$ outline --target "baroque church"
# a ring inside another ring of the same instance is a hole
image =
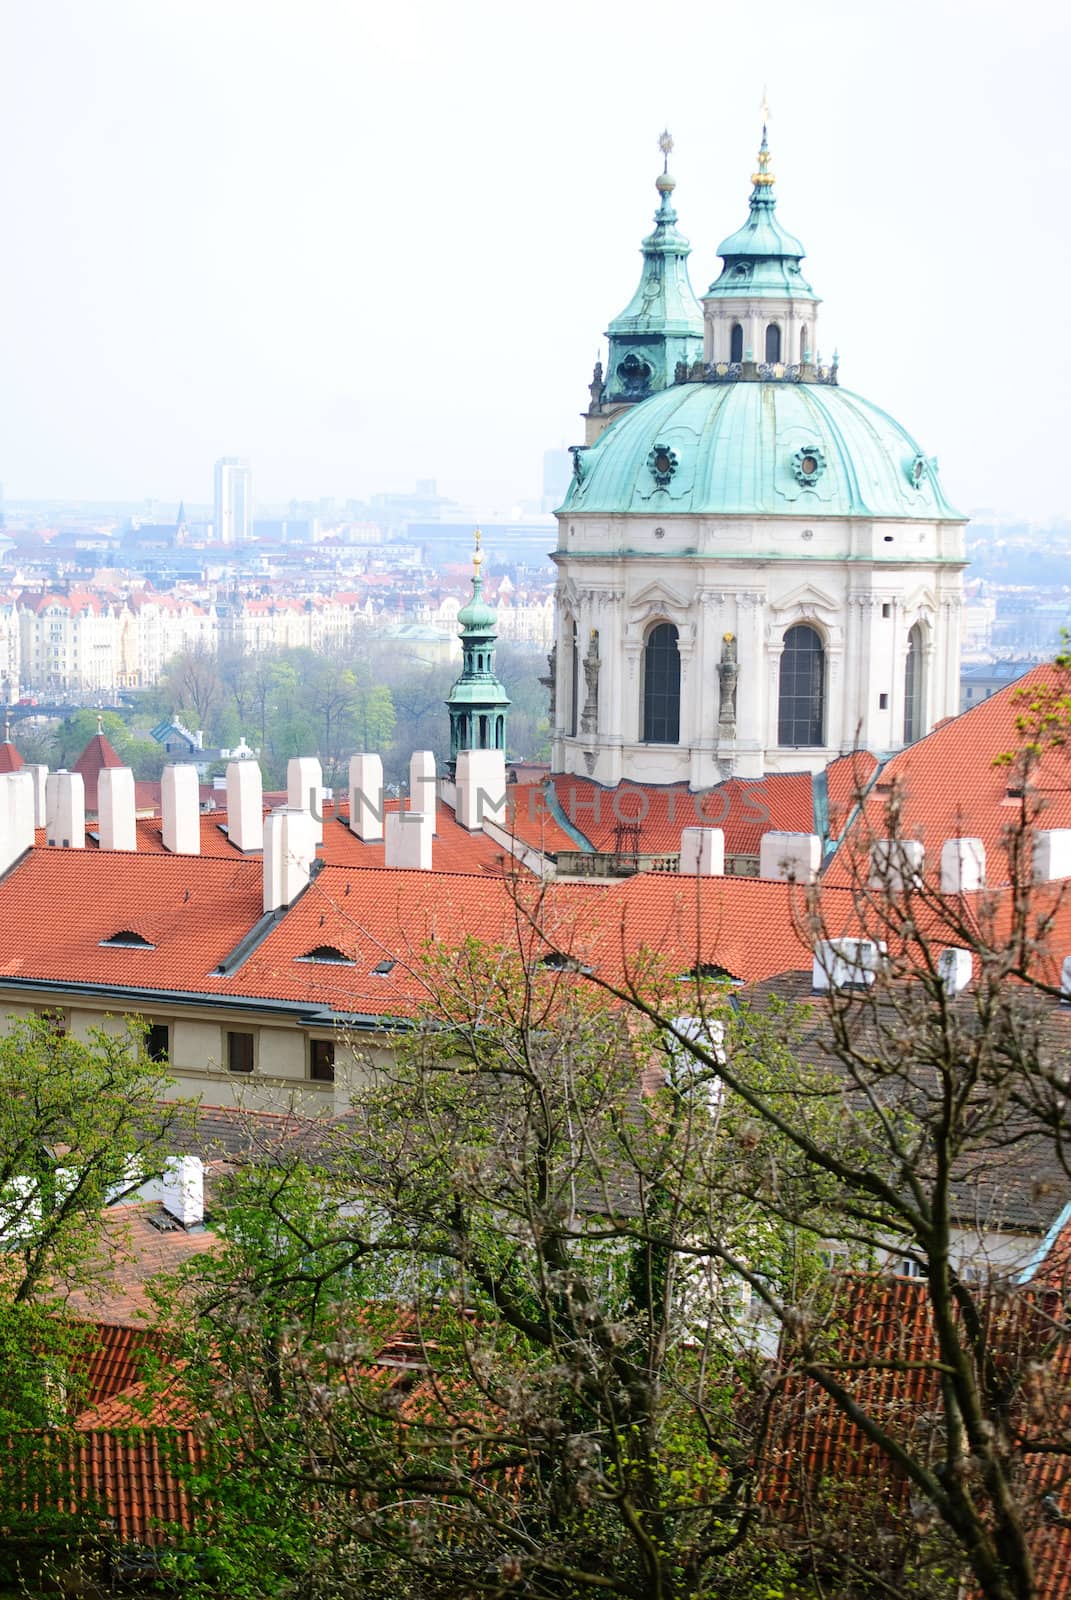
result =
[[[552,660],[552,769],[607,785],[685,783],[700,791],[728,778],[820,769],[854,747],[887,754],[912,743],[958,709],[959,638],[965,521],[942,494],[935,459],[886,411],[840,385],[837,356],[827,364],[818,353],[818,298],[803,272],[804,247],[778,219],[770,154],[764,126],[747,220],[718,246],[722,267],[699,302],[688,278],[689,241],[678,231],[666,134],[654,230],[643,240],[641,280],[629,305],[609,324],[607,365],[594,369],[583,444],[573,447],[573,481],[558,516],[556,645]]]

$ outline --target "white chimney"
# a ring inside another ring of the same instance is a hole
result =
[[[262,774],[258,762],[250,760],[228,762],[226,771],[227,835],[230,842],[244,852],[262,850],[264,838]]]
[[[1061,970],[1061,997],[1064,1004],[1071,1004],[1071,955],[1063,959]]]
[[[126,767],[102,768],[98,778],[98,834],[100,849],[118,851],[135,851],[137,847],[136,825],[135,784],[132,769]]]
[[[34,787],[35,828],[44,828],[46,824],[46,783],[49,768],[44,764],[29,764],[23,769],[31,774]]]
[[[85,848],[85,794],[83,778],[80,774],[61,769],[48,775],[46,782],[46,837],[48,845],[63,848]]]
[[[870,986],[881,965],[886,948],[885,943],[853,937],[847,937],[828,941],[819,941],[814,948],[812,982],[815,991],[823,991],[850,986]]]
[[[387,813],[385,820],[385,866],[405,869],[432,870],[432,833],[427,824],[428,819],[423,812],[398,810]]]
[[[506,819],[506,782],[504,754],[501,750],[469,750],[458,753],[456,765],[456,783],[455,816],[460,825],[470,831],[479,831],[486,821],[503,825]]]
[[[1033,882],[1038,883],[1049,882],[1071,878],[1071,829],[1036,830],[1033,839]]]
[[[32,777],[24,769],[0,776],[0,873],[6,872],[27,849],[31,848],[34,842],[33,786]]]
[[[309,882],[315,854],[314,824],[307,810],[299,806],[278,807],[270,812],[264,824],[263,865],[264,911],[271,912],[289,906]]]
[[[292,808],[300,806],[308,812],[312,820],[314,844],[321,844],[323,837],[324,794],[321,763],[314,757],[296,757],[289,760],[287,770],[288,807]]]
[[[169,1159],[164,1165],[160,1185],[160,1205],[186,1229],[204,1223],[204,1168],[201,1158],[193,1154]]]
[[[986,858],[983,840],[972,837],[955,837],[947,840],[942,844],[940,873],[942,893],[954,894],[978,891],[984,886]]]
[[[362,753],[351,756],[349,764],[349,826],[352,832],[365,842],[374,842],[383,839],[384,816],[382,760],[378,754]]]
[[[968,949],[957,947],[947,947],[940,952],[937,965],[938,975],[946,992],[952,996],[959,994],[971,982],[973,975],[973,955]]]
[[[871,845],[869,887],[898,893],[908,884],[916,888],[921,885],[925,851],[922,841],[915,839],[878,839]]]
[[[816,879],[822,858],[822,845],[818,835],[807,833],[769,831],[760,838],[759,878],[810,883]]]
[[[725,866],[725,838],[723,829],[698,826],[690,826],[682,829],[679,862],[679,874],[691,876],[724,876]]]
[[[165,849],[176,854],[199,855],[201,841],[199,791],[199,775],[196,767],[188,763],[178,763],[164,766],[161,783],[162,836]]]

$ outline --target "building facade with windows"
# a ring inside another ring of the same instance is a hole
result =
[[[552,731],[552,768],[612,786],[625,781],[706,788],[728,777],[819,770],[839,754],[860,746],[887,753],[914,741],[958,708],[964,518],[945,500],[933,458],[886,412],[840,385],[838,363],[818,357],[818,299],[802,272],[803,247],[777,219],[765,129],[746,223],[719,246],[723,268],[699,303],[687,279],[688,243],[677,230],[669,170],[659,175],[655,231],[644,240],[641,284],[627,311],[610,325],[607,371],[594,371],[584,445],[574,448],[574,479],[559,513]]]

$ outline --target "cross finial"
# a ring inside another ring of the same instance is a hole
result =
[[[102,714],[98,712],[97,719],[97,733],[99,737],[103,732],[103,721]]]
[[[668,173],[668,157],[674,147],[673,139],[668,130],[663,130],[658,141],[659,148],[664,157],[664,173]]]
[[[752,176],[752,181],[756,188],[764,189],[774,185],[774,176],[770,169],[770,156],[767,141],[767,128],[770,112],[765,86],[760,108],[762,117],[762,134],[758,158],[758,170]]]
[[[764,85],[762,98],[760,106],[764,135],[770,118],[770,110],[766,86]]]
[[[474,529],[474,547],[473,564],[478,576],[483,559],[481,548],[481,542],[482,536],[480,528]]]

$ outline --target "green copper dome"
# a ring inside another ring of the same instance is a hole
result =
[[[766,381],[680,383],[621,413],[590,448],[577,452],[577,473],[562,510],[580,513],[783,515],[799,517],[865,517],[964,520],[943,496],[934,463],[900,424],[864,398],[831,384]]]

